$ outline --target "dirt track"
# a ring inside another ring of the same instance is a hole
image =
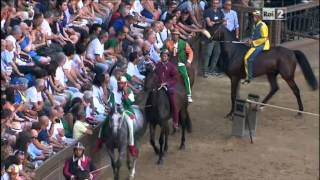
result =
[[[155,165],[157,158],[148,142],[143,145],[141,155],[138,161],[136,179],[141,180],[263,180],[314,180],[319,179],[319,119],[315,117],[305,115],[300,119],[295,118],[295,113],[268,108],[265,108],[263,112],[258,112],[258,121],[257,136],[254,140],[254,144],[250,144],[248,139],[241,139],[230,136],[231,132],[231,121],[224,119],[224,115],[229,111],[230,105],[230,84],[227,77],[219,78],[197,79],[193,92],[194,96],[194,102],[189,108],[193,123],[193,134],[187,134],[187,139],[186,150],[182,151],[177,150],[180,140],[180,135],[177,134],[169,139],[169,151],[167,155],[163,166]],[[311,92],[299,69],[296,73],[296,80],[301,92],[302,98],[306,111],[319,113],[319,90]],[[268,103],[286,107],[297,108],[296,100],[290,89],[283,80],[279,80],[280,90]],[[257,94],[262,98],[267,94],[269,87],[264,77],[257,79],[247,87],[241,87],[241,97],[246,97],[249,92]],[[319,44],[307,43],[302,50],[307,53],[316,74],[319,78],[319,59],[318,52],[314,48],[318,48]],[[112,179],[110,175],[111,171],[110,169],[105,172],[107,174],[103,179]],[[145,138],[149,138],[148,132]]]

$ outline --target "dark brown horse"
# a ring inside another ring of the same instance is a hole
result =
[[[299,89],[294,79],[295,71],[297,63],[299,64],[306,80],[309,86],[315,91],[318,87],[318,83],[316,78],[304,53],[298,50],[291,50],[280,46],[273,47],[269,50],[263,52],[255,58],[253,65],[253,76],[256,77],[263,75],[267,75],[267,78],[271,87],[270,91],[261,103],[267,103],[270,98],[278,91],[279,87],[277,81],[277,77],[280,73],[281,76],[287,83],[292,90],[297,100],[300,112],[304,110],[300,95]],[[234,110],[234,105],[239,85],[240,80],[245,77],[243,61],[245,54],[249,48],[249,46],[243,44],[233,43],[230,42],[235,40],[229,31],[220,23],[215,25],[209,30],[212,40],[222,41],[222,52],[223,60],[222,64],[224,72],[231,79],[231,99],[232,105],[231,110],[226,117],[231,117]],[[301,113],[297,114],[301,116]]]
[[[171,118],[171,114],[169,98],[164,87],[159,89],[160,85],[157,75],[154,70],[152,66],[147,66],[146,70],[147,69],[144,89],[148,96],[145,111],[146,120],[148,121],[150,129],[150,142],[156,154],[159,155],[158,164],[163,164],[163,157],[168,149],[169,125],[169,119]],[[176,98],[177,106],[179,113],[179,122],[181,125],[181,138],[180,149],[185,149],[185,131],[191,132],[191,120],[189,116],[188,109],[188,103],[183,81],[179,80],[176,87]],[[159,149],[155,143],[155,131],[158,124],[161,128],[161,131],[159,141],[160,148]]]

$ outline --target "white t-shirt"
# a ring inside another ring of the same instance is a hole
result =
[[[102,57],[103,57],[104,49],[104,44],[101,44],[101,43],[98,38],[96,38],[90,42],[87,48],[87,57],[91,59],[95,60],[95,56],[98,55]]]
[[[136,65],[131,62],[129,62],[128,65],[127,69],[127,73],[131,76],[135,76],[141,80],[142,80],[146,77],[140,73],[137,67],[137,65]]]
[[[59,81],[61,85],[62,84],[65,88],[66,84],[66,78],[63,70],[62,67],[58,66],[60,67],[57,67],[55,76],[55,80]]]
[[[64,129],[61,119],[60,122],[54,124],[53,130],[53,134],[52,137],[56,138],[56,140],[59,135],[59,129]],[[50,130],[52,123],[53,122],[49,121],[49,124],[47,128],[48,132]]]
[[[132,12],[138,13],[140,16],[141,11],[144,9],[140,1],[141,0],[135,0],[131,9],[130,10],[130,15],[134,15],[134,13]]]
[[[103,101],[102,101],[104,94],[102,87],[98,87],[94,85],[92,86],[93,104],[94,106],[97,110],[99,114],[101,114],[105,113],[105,109]]]
[[[161,38],[164,43],[168,38],[169,38],[171,34],[170,30],[165,27],[164,28],[160,33]]]
[[[41,32],[44,34],[48,34],[46,35],[50,36],[52,35],[52,31],[50,26],[47,20],[45,19],[43,19],[43,21],[41,25]],[[51,42],[51,40],[48,40],[49,45]]]
[[[31,103],[36,103],[40,101],[40,102],[44,100],[43,99],[41,95],[41,92],[38,92],[35,86],[33,86],[29,88],[26,91],[27,102],[31,108],[34,105]]]

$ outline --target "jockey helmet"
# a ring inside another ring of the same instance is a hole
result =
[[[85,150],[85,148],[81,142],[77,142],[74,147],[74,149],[81,149]]]

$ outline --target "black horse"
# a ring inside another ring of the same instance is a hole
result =
[[[169,98],[164,87],[159,89],[160,84],[157,76],[152,66],[147,66],[146,70],[147,69],[144,87],[145,91],[148,95],[145,111],[146,120],[148,121],[150,129],[150,142],[156,154],[160,155],[159,156],[158,164],[163,164],[163,157],[168,149],[169,124],[169,120],[171,117]],[[179,79],[177,86],[177,106],[179,113],[179,121],[181,125],[181,129],[182,134],[181,139],[180,149],[185,149],[185,131],[191,132],[191,122],[187,108],[188,108],[188,104],[185,89],[183,83]],[[159,140],[160,150],[155,143],[155,131],[158,124],[161,128],[161,131]]]
[[[292,90],[297,100],[300,111],[303,111],[303,106],[300,95],[300,92],[294,79],[294,75],[297,61],[301,68],[308,85],[315,91],[318,87],[318,83],[307,59],[303,52],[296,50],[291,50],[280,46],[273,47],[269,50],[263,52],[255,58],[253,65],[253,76],[256,77],[266,74],[271,88],[269,92],[262,102],[267,103],[270,98],[278,91],[279,87],[277,81],[277,75],[279,75],[285,80]],[[232,105],[231,110],[226,117],[231,117],[234,110],[234,105],[239,85],[240,80],[245,77],[244,65],[243,61],[245,54],[250,47],[244,44],[232,43],[235,40],[230,32],[220,22],[209,29],[211,40],[222,41],[222,52],[223,56],[222,68],[231,81],[231,99]],[[301,116],[301,113],[297,114]]]

